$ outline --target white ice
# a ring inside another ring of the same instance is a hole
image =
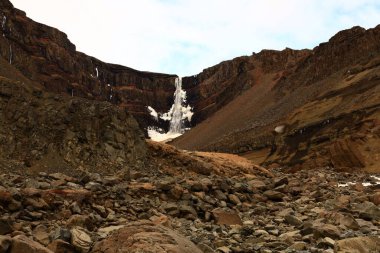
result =
[[[148,135],[153,141],[160,142],[166,142],[178,137],[182,134],[180,133],[169,133],[171,132],[166,133],[162,133],[152,128],[148,128]]]
[[[374,183],[366,182],[362,183],[363,186],[366,187],[374,185],[380,185],[380,177],[376,176],[370,176],[373,178],[377,180],[378,181]],[[338,184],[338,187],[347,187],[351,185],[355,185],[357,183],[355,182],[348,182],[346,183]]]
[[[192,108],[190,105],[186,105],[186,92],[182,88],[182,78],[176,78],[175,83],[176,89],[174,95],[174,102],[172,106],[168,112],[161,114],[157,113],[151,106],[148,106],[148,109],[151,116],[158,120],[158,116],[161,120],[170,121],[170,125],[169,132],[165,133],[158,131],[151,127],[148,128],[148,134],[151,139],[155,141],[168,141],[169,139],[173,139],[183,134],[187,129],[184,128],[184,120],[188,120],[190,122],[193,115]]]
[[[155,109],[150,106],[147,107],[151,116],[157,121],[158,121],[158,114]]]

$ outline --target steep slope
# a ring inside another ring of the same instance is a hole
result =
[[[368,170],[378,170],[380,147],[379,135],[380,75],[380,26],[367,30],[357,27],[340,32],[326,42],[311,50],[294,51],[289,49],[280,52],[266,51],[248,57],[238,58],[218,65],[205,71],[198,76],[189,78],[195,85],[189,87],[193,92],[193,99],[198,101],[195,112],[198,116],[197,120],[207,119],[183,136],[175,140],[173,144],[180,148],[219,151],[242,154],[258,162],[265,164],[277,163],[281,166],[288,165],[300,165],[304,167],[329,166],[341,169],[366,168]]]
[[[138,71],[130,68],[118,65],[105,63],[95,58],[76,51],[75,45],[70,42],[64,33],[54,28],[35,22],[27,17],[24,12],[14,8],[8,0],[1,0],[0,5],[1,32],[0,41],[0,56],[21,71],[25,77],[40,84],[48,91],[99,100],[106,100],[125,108],[136,118],[142,128],[156,124],[150,115],[146,107],[151,106],[160,111],[167,111],[173,103],[174,81],[176,76],[172,75]]]

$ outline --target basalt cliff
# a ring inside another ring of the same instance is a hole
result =
[[[135,117],[142,129],[157,123],[150,116],[147,109],[148,105],[160,111],[168,111],[173,102],[174,84],[175,75],[171,75],[139,71],[119,65],[106,63],[77,51],[75,45],[69,41],[66,34],[54,28],[36,22],[28,18],[24,12],[15,8],[8,0],[1,0],[0,5],[1,31],[0,42],[0,55],[18,70],[31,82],[37,83],[47,91],[97,100],[108,101],[125,109]]]

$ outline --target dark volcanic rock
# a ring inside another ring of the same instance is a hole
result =
[[[107,170],[106,166],[113,164],[114,169],[118,167],[119,172],[123,172],[127,163],[134,163],[138,160],[144,158],[146,154],[146,146],[143,135],[133,117],[124,111],[113,106],[109,103],[56,95],[44,92],[39,89],[29,87],[2,77],[0,77],[0,158],[5,157],[22,160],[27,167],[34,167],[40,164],[60,172],[68,168],[81,164],[87,166],[91,165],[93,168],[103,166],[102,170]],[[50,207],[41,199],[34,198],[24,200],[35,209],[46,209]]]
[[[162,113],[169,110],[173,100],[175,75],[170,75],[139,71],[123,66],[105,63],[95,58],[76,51],[76,47],[68,39],[66,34],[54,28],[35,22],[27,17],[24,12],[14,8],[8,0],[2,0],[0,4],[0,13],[1,21],[5,20],[4,26],[1,27],[0,46],[0,55],[23,73],[24,76],[33,81],[42,84],[49,91],[83,97],[109,101],[127,109],[138,121],[143,129],[151,124],[157,124],[150,115],[146,107],[151,106]]]

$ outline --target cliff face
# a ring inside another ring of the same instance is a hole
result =
[[[90,100],[76,97],[71,97],[45,91],[42,89],[24,82],[16,81],[0,75],[0,166],[7,168],[19,168],[25,166],[38,170],[71,170],[80,167],[92,170],[100,169],[105,172],[117,171],[143,162],[146,157],[147,150],[144,136],[137,123],[131,115],[107,102]],[[0,66],[7,71],[18,72],[0,58]]]
[[[248,57],[242,57],[227,61],[206,70],[197,76],[184,79],[190,94],[189,101],[195,103],[196,127],[172,143],[178,147],[188,149],[221,151],[242,154],[264,165],[275,164],[282,166],[303,167],[307,168],[329,166],[341,169],[363,168],[375,172],[380,161],[377,155],[380,151],[379,114],[380,88],[380,25],[372,29],[357,27],[339,32],[327,42],[321,44],[312,50],[294,50],[286,49],[281,52],[266,50]]]
[[[287,49],[283,51],[265,50],[252,56],[239,57],[232,60],[223,62],[217,65],[204,70],[198,75],[183,78],[183,83],[188,96],[188,102],[194,106],[194,113],[193,124],[197,124],[206,119],[212,115],[235,98],[257,84],[262,76],[274,73],[279,75],[283,75],[295,68],[296,64],[310,54],[310,50],[298,50]]]
[[[104,100],[109,101],[126,109],[136,118],[142,128],[155,124],[146,107],[151,106],[159,111],[167,111],[171,106],[173,99],[175,75],[170,75],[138,71],[130,68],[118,65],[105,63],[95,58],[76,51],[75,45],[70,42],[65,34],[54,28],[36,22],[26,17],[25,13],[14,8],[8,0],[1,0],[0,5],[1,31],[0,42],[0,55],[11,64],[21,71],[25,77],[43,86],[45,90],[57,93],[61,93],[98,100]]]

